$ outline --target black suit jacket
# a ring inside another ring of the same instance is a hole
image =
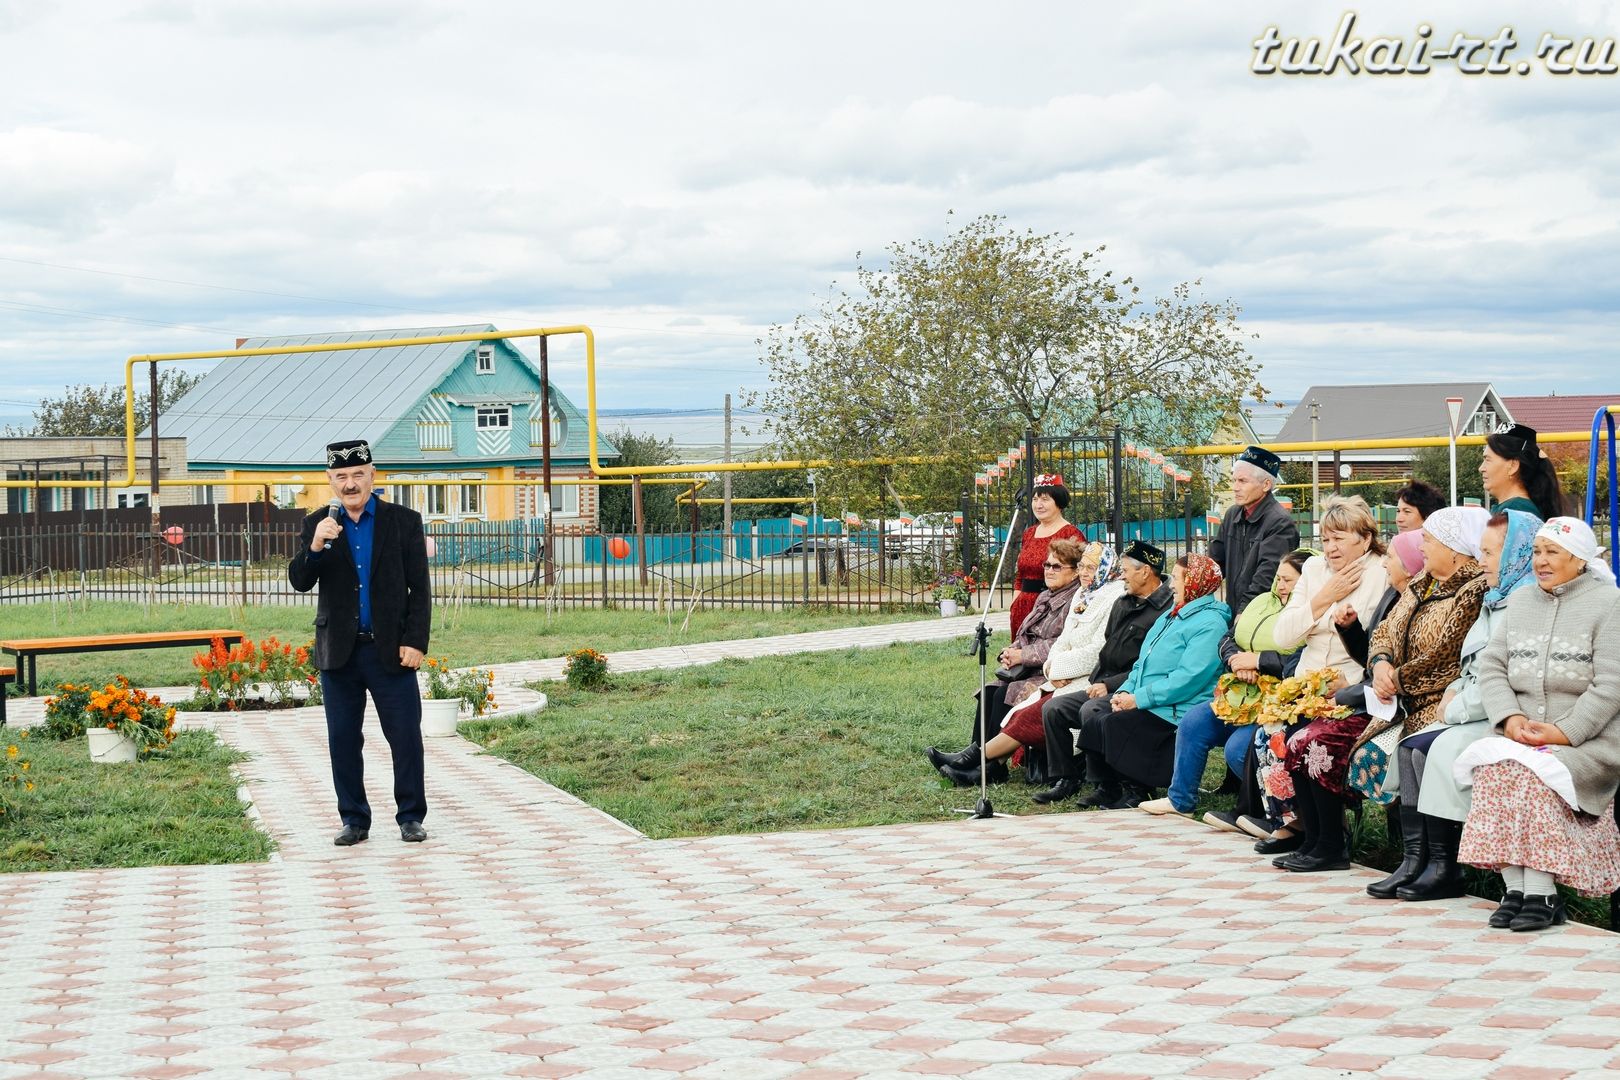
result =
[[[1165,582],[1147,597],[1137,597],[1127,593],[1118,598],[1110,612],[1105,632],[1105,642],[1090,681],[1104,684],[1110,693],[1117,692],[1129,674],[1139,655],[1145,637],[1152,626],[1173,601],[1173,588]]]
[[[418,512],[377,499],[375,506],[370,601],[375,639],[382,662],[398,666],[399,649],[403,644],[427,652],[431,618],[431,595],[423,522]],[[304,519],[299,545],[287,569],[292,588],[303,593],[319,585],[313,660],[319,670],[343,668],[352,655],[359,626],[359,580],[346,532],[333,540],[331,549],[315,557],[309,549],[316,526],[329,512],[323,510]]]

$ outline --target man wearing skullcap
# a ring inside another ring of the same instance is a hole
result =
[[[1281,458],[1262,447],[1249,445],[1233,464],[1231,482],[1235,501],[1223,517],[1217,537],[1210,544],[1209,553],[1220,566],[1226,583],[1225,599],[1232,611],[1241,611],[1252,599],[1269,591],[1282,560],[1300,545],[1299,531],[1289,514],[1272,494],[1280,474]]]
[[[416,675],[428,647],[431,614],[429,574],[423,522],[417,512],[380,500],[374,492],[375,472],[370,446],[362,439],[327,444],[327,475],[338,506],[306,517],[288,575],[292,588],[303,593],[319,585],[313,660],[320,671],[333,779],[343,828],[333,840],[337,846],[351,846],[368,839],[372,815],[363,784],[362,725],[366,693],[370,693],[393,759],[396,820],[404,842],[425,841],[425,800],[420,698]]]

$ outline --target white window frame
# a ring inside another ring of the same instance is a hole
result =
[[[460,492],[457,504],[459,518],[482,518],[484,514],[482,508],[484,504],[482,488],[473,484],[463,483],[459,485]]]
[[[441,483],[429,483],[421,485],[423,496],[423,504],[420,511],[425,518],[449,519],[448,509],[449,502],[447,489],[448,485]]]
[[[494,356],[495,350],[493,345],[479,345],[475,350],[475,374],[480,375],[493,374],[495,369]]]
[[[511,406],[478,406],[475,410],[475,425],[477,430],[509,430],[511,426]]]

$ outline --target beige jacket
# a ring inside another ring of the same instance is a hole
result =
[[[1308,559],[1288,603],[1275,621],[1273,637],[1280,650],[1303,645],[1296,671],[1302,673],[1329,667],[1337,668],[1349,685],[1363,678],[1363,668],[1348,653],[1333,623],[1334,616],[1347,605],[1352,606],[1365,628],[1389,584],[1381,557],[1370,552],[1363,557],[1364,569],[1360,584],[1351,596],[1334,604],[1316,621],[1312,623],[1310,598],[1320,592],[1332,575],[1324,556],[1313,556]]]

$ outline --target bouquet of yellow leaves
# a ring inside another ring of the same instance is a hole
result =
[[[1349,707],[1337,705],[1333,698],[1333,686],[1341,676],[1336,668],[1325,668],[1300,674],[1278,681],[1259,709],[1258,723],[1282,726],[1325,717],[1342,718],[1351,715],[1352,711]]]
[[[1217,718],[1232,726],[1243,726],[1260,722],[1260,713],[1264,702],[1280,681],[1274,676],[1260,675],[1255,683],[1245,680],[1229,672],[1219,678],[1213,703],[1213,710]]]

